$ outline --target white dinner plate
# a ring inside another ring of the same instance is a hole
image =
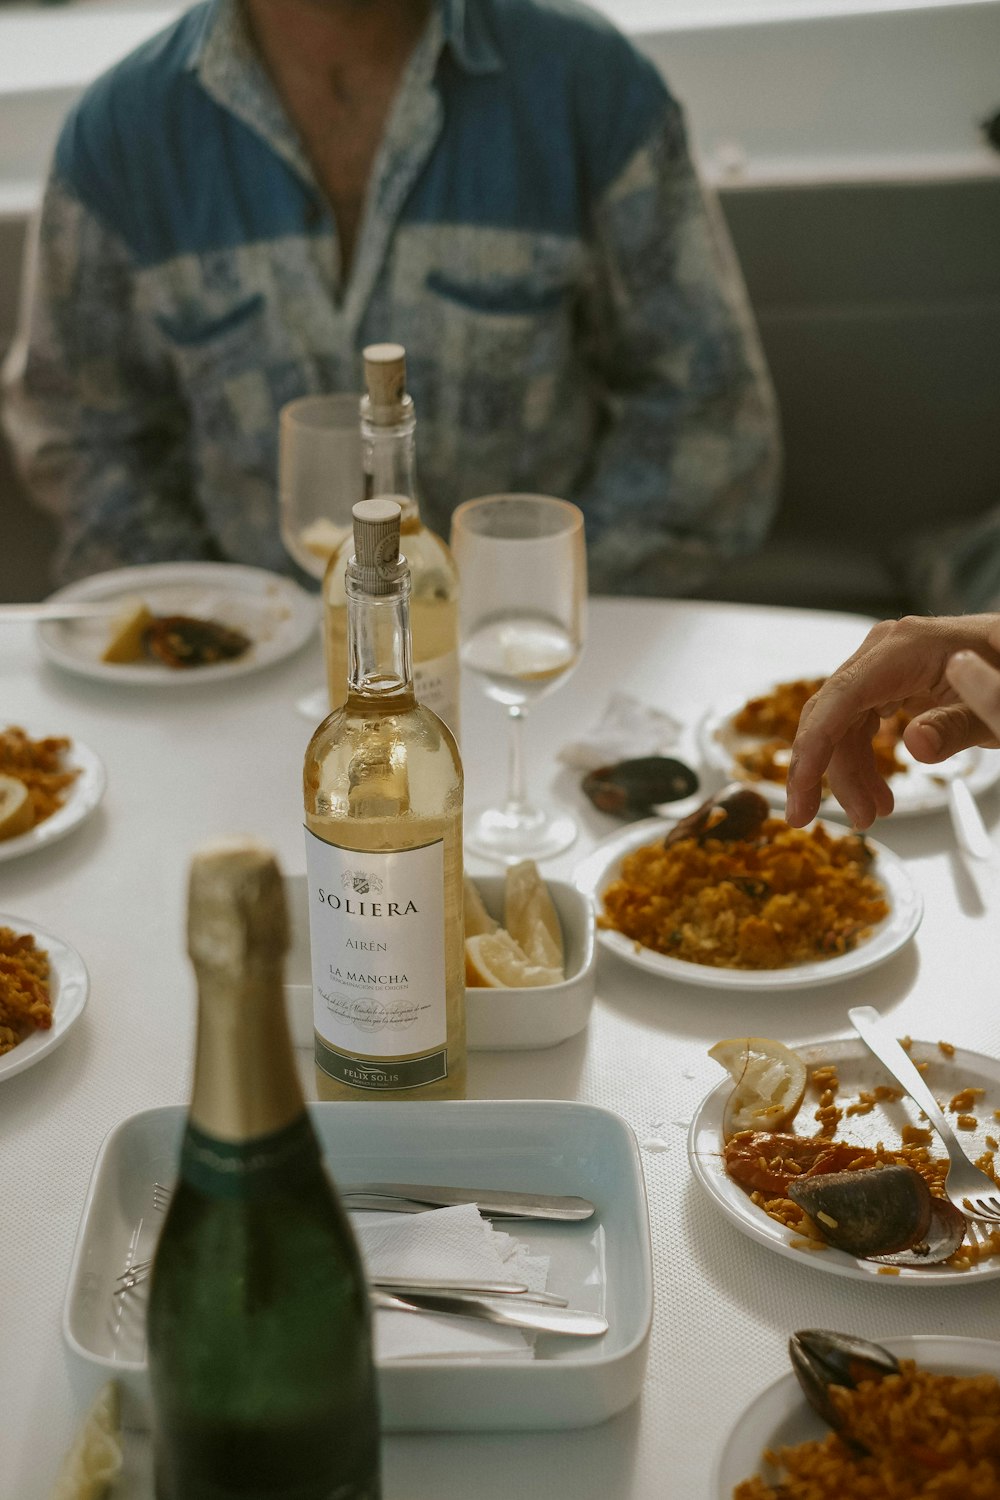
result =
[[[821,1251],[797,1250],[790,1241],[798,1237],[752,1202],[751,1197],[728,1176],[722,1156],[724,1110],[734,1084],[727,1074],[705,1097],[692,1118],[688,1139],[689,1162],[696,1178],[718,1208],[742,1232],[773,1251],[820,1272],[891,1286],[966,1284],[1000,1276],[1000,1257],[985,1260],[963,1271],[939,1264],[920,1268],[899,1267],[894,1276],[872,1261],[860,1260],[831,1246]],[[963,1146],[974,1159],[988,1149],[985,1138],[998,1129],[992,1112],[1000,1107],[1000,1062],[983,1054],[957,1049],[950,1059],[933,1043],[913,1041],[911,1055],[915,1062],[928,1062],[924,1077],[936,1098],[944,1103],[967,1085],[985,1090],[973,1111],[980,1123],[975,1131],[961,1132]],[[837,1102],[842,1106],[858,1098],[860,1089],[870,1091],[878,1084],[895,1086],[891,1077],[858,1037],[807,1044],[795,1048],[810,1069],[825,1063],[836,1063],[840,1085]],[[898,1143],[904,1125],[926,1126],[916,1106],[906,1097],[894,1102],[877,1103],[871,1113],[842,1117],[834,1138],[869,1147]],[[798,1135],[814,1135],[819,1127],[814,1118],[816,1091],[807,1087],[806,1098],[789,1130]],[[930,1150],[944,1157],[944,1147],[935,1135]]]
[[[78,768],[79,774],[65,791],[63,803],[55,812],[25,833],[9,839],[0,840],[0,862],[24,855],[58,840],[70,832],[93,813],[99,805],[105,791],[106,779],[103,763],[94,751],[80,741],[60,732],[57,737],[70,739],[70,744],[63,757],[63,764],[67,769]],[[51,733],[56,738],[55,732],[38,733],[25,726],[25,732],[34,740],[45,738]]]
[[[614,930],[598,927],[597,934],[600,945],[626,962],[664,978],[714,988],[770,991],[813,987],[849,978],[883,963],[908,942],[920,924],[924,903],[902,862],[885,847],[868,838],[876,857],[870,871],[883,885],[890,908],[889,914],[857,948],[847,953],[777,969],[745,970],[700,965],[659,953]],[[639,847],[656,842],[673,826],[672,822],[652,819],[627,826],[600,843],[574,872],[574,883],[592,898],[598,915],[603,909],[603,892],[619,875],[623,858]]]
[[[48,1031],[35,1030],[10,1051],[0,1056],[0,1079],[7,1078],[35,1064],[61,1043],[84,1010],[89,990],[89,980],[86,968],[79,954],[68,944],[44,930],[17,916],[0,914],[0,926],[10,927],[17,935],[33,935],[37,947],[47,950],[50,967],[49,985],[53,1011],[53,1024]]]
[[[783,813],[785,804],[785,784],[751,777],[734,759],[738,752],[757,747],[764,742],[764,737],[741,734],[734,727],[734,719],[747,700],[743,699],[711,710],[699,724],[698,743],[704,763],[731,780],[740,780],[753,787],[774,807]],[[934,774],[934,767],[925,768],[910,760],[907,769],[888,779],[894,798],[894,816],[908,816],[943,810],[948,806],[948,782]],[[1000,777],[1000,755],[972,748],[948,759],[952,776],[959,772],[974,796],[993,786]],[[832,795],[821,801],[820,812],[823,817],[846,818],[844,810]]]
[[[108,620],[48,621],[37,625],[37,638],[43,654],[56,665],[85,676],[122,684],[163,687],[210,683],[250,673],[289,657],[315,635],[320,617],[319,600],[290,579],[264,570],[235,564],[187,562],[125,568],[91,576],[52,594],[51,600],[101,602],[139,596],[155,614],[181,614],[214,619],[251,637],[252,646],[237,659],[186,669],[172,669],[155,660],[115,664],[100,660],[108,640]]]
[[[828,1429],[806,1401],[794,1373],[786,1374],[760,1393],[743,1412],[727,1438],[716,1467],[713,1495],[716,1500],[731,1500],[736,1484],[757,1475],[774,1484],[776,1475],[762,1457],[765,1448],[789,1447],[826,1436]],[[911,1335],[876,1340],[898,1358],[914,1359],[923,1367],[938,1373],[965,1376],[986,1373],[1000,1376],[1000,1343],[991,1340],[943,1335]]]

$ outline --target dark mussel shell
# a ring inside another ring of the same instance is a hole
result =
[[[595,807],[605,813],[627,820],[636,820],[653,815],[660,804],[676,801],[694,794],[699,786],[697,774],[684,763],[669,757],[650,756],[626,760],[594,770],[583,779],[582,788]]]
[[[879,1380],[900,1370],[898,1361],[889,1351],[877,1344],[847,1335],[815,1329],[797,1331],[789,1340],[789,1355],[794,1372],[809,1404],[832,1429],[839,1430],[841,1424],[839,1414],[829,1395],[829,1386],[836,1385],[854,1388],[862,1380]]]
[[[667,847],[686,838],[694,838],[701,842],[708,838],[724,841],[740,841],[754,838],[772,811],[764,796],[750,789],[732,782],[710,798],[686,818],[680,820],[667,835],[664,842]]]
[[[887,1264],[920,1268],[944,1261],[958,1250],[965,1238],[967,1226],[965,1216],[957,1207],[948,1200],[932,1196],[930,1221],[924,1236],[899,1252],[867,1257],[872,1260]]]
[[[922,1176],[909,1166],[891,1165],[860,1170],[821,1174],[789,1184],[789,1197],[812,1217],[822,1235],[834,1246],[860,1258],[891,1256],[924,1241],[930,1225],[932,1207],[930,1190]]]

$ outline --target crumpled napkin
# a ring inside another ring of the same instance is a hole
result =
[[[526,1284],[531,1290],[544,1291],[549,1269],[549,1257],[532,1255],[528,1246],[484,1220],[474,1203],[409,1215],[378,1213],[352,1214],[352,1220],[368,1277],[448,1277],[456,1279],[501,1280]],[[377,1310],[374,1319],[375,1355],[378,1360],[426,1357],[493,1359],[533,1358],[533,1334],[477,1320],[448,1315]]]
[[[567,765],[588,771],[622,760],[660,754],[677,743],[682,726],[668,714],[645,703],[628,693],[619,692],[612,695],[601,718],[588,734],[563,746],[558,753],[558,759]]]

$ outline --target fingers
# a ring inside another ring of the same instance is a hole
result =
[[[802,735],[801,724],[790,765],[786,802],[786,822],[795,827],[803,827],[817,814],[823,793],[822,780],[825,773],[832,792],[848,814],[854,827],[865,830],[877,817],[889,815],[895,805],[891,790],[876,768],[872,739],[879,726],[879,713],[870,709],[835,742],[830,741],[817,726],[812,726],[813,732]],[[797,774],[793,783],[793,769]]]
[[[878,715],[874,711],[843,738],[832,755],[827,775],[832,793],[844,808],[854,828],[867,829],[878,817],[890,814],[894,805],[892,792],[876,767],[872,738],[878,727]]]
[[[823,775],[828,771],[831,788],[859,828],[869,826],[873,818],[892,810],[892,796],[884,780],[875,770],[869,742],[879,717],[901,707],[938,714],[951,702],[954,691],[945,674],[945,664],[957,648],[975,641],[1000,665],[1000,616],[919,619],[914,617],[880,623],[870,631],[856,653],[831,675],[803,710],[790,761],[787,785],[786,818],[793,826],[803,826],[817,812]],[[935,730],[956,739],[971,732],[971,725],[948,719],[930,719],[924,715],[926,739],[918,728],[912,751],[919,758],[940,759],[951,750],[936,752],[932,737]],[[915,746],[923,744],[931,753],[923,757]]]
[[[951,685],[963,701],[964,722],[956,728],[955,733],[963,732],[967,736],[962,743],[945,749],[943,754],[951,754],[957,749],[972,744],[997,743],[1000,739],[1000,672],[972,651],[963,650],[952,656],[946,665],[946,674]],[[960,711],[957,705],[950,713],[956,714]]]
[[[856,712],[843,687],[831,678],[807,703],[802,711],[790,758],[786,787],[786,819],[792,826],[803,827],[815,816],[822,796],[822,781],[839,741],[849,730]]]

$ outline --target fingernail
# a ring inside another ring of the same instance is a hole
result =
[[[930,745],[935,753],[940,753],[943,748],[943,740],[940,732],[933,722],[925,722],[922,727]]]

